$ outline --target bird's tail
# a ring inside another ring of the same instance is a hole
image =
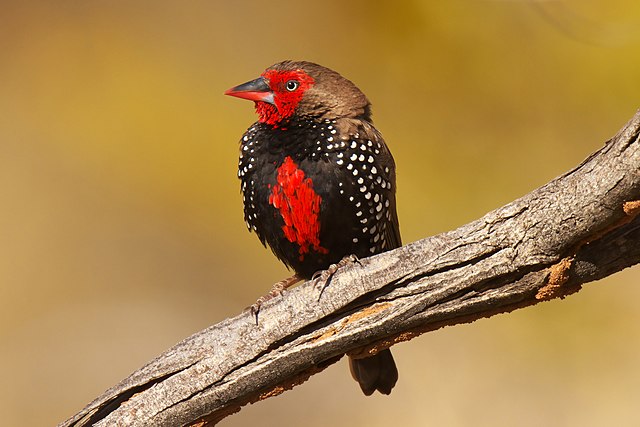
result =
[[[359,384],[364,394],[368,396],[377,390],[381,393],[386,395],[390,394],[398,379],[398,372],[392,355],[389,349],[385,349],[370,357],[358,359],[349,358],[350,369],[353,377]]]

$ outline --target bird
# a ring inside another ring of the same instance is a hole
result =
[[[300,280],[316,278],[319,272],[333,274],[336,269],[349,262],[399,247],[401,243],[395,196],[396,186],[394,159],[381,134],[372,123],[371,102],[355,84],[335,71],[312,62],[287,60],[268,67],[258,78],[228,89],[224,94],[253,101],[258,118],[241,137],[238,170],[244,207],[244,218],[247,228],[287,266],[295,272],[293,276],[278,283],[251,308],[257,315],[260,305]],[[372,356],[358,359],[349,358],[351,373],[365,395],[375,393],[390,394],[398,379],[397,367],[389,349],[385,349]]]

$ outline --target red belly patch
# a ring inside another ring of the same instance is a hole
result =
[[[286,157],[282,165],[278,168],[277,183],[273,187],[268,202],[278,210],[284,222],[282,229],[286,238],[299,246],[300,260],[304,260],[304,255],[312,249],[319,253],[325,254],[329,251],[320,245],[319,236],[320,231],[319,214],[320,210],[321,198],[313,189],[313,184],[311,178],[306,178],[304,173],[290,157]]]

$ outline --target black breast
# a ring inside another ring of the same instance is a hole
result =
[[[346,126],[339,122],[326,120],[321,122],[310,120],[289,123],[285,130],[256,122],[241,139],[239,170],[247,228],[256,232],[263,244],[268,244],[279,259],[306,278],[351,254],[363,258],[401,245],[395,202],[395,173],[393,159],[380,134],[367,122]],[[301,203],[313,204],[316,199],[308,194],[309,187],[319,199],[319,210],[314,218],[314,206],[306,206],[308,214],[298,221],[298,231],[289,214],[289,208],[302,212]],[[285,193],[282,189],[283,182],[291,171],[295,172],[298,184],[306,187],[304,191]],[[303,221],[314,219],[318,222],[317,241],[310,237],[314,229]],[[281,206],[288,194],[292,199],[290,205]]]

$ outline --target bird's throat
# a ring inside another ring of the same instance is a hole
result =
[[[259,117],[259,122],[264,123],[278,127],[278,126],[284,119],[279,112],[277,107],[275,105],[265,102],[259,101],[255,101],[255,107],[256,111]]]

